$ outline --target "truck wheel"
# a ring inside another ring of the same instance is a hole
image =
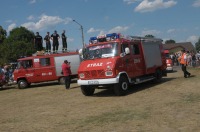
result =
[[[81,89],[82,93],[86,96],[92,96],[94,94],[95,88],[94,88],[90,86],[85,85],[81,85]]]
[[[64,77],[60,77],[58,81],[59,84],[61,85],[65,84],[65,78]]]
[[[124,95],[127,93],[129,85],[128,79],[124,76],[120,77],[119,83],[114,85],[114,91],[115,95],[119,96]]]
[[[23,89],[28,87],[28,82],[25,80],[19,80],[18,83],[18,87],[19,89]]]
[[[154,75],[155,77],[154,82],[157,83],[161,82],[162,78],[162,71],[158,69],[158,71],[157,69]]]

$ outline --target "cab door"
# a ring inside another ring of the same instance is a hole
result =
[[[35,76],[34,74],[36,82],[42,82],[47,81],[56,80],[57,78],[55,74],[55,70],[54,61],[53,63],[51,59],[53,58],[37,58],[39,59],[35,59],[35,66],[36,64],[35,71]]]
[[[145,70],[146,70],[144,62],[144,59],[142,54],[141,45],[140,43],[131,43],[131,47],[132,61],[133,62],[132,65],[131,69],[132,69],[134,75],[132,76],[137,77],[145,74]]]
[[[132,55],[130,54],[125,54],[125,49],[128,48],[130,49],[129,45],[130,47],[130,44],[128,43],[123,43],[121,46],[121,53],[125,55],[122,55],[125,57],[122,57],[122,60],[123,70],[126,71],[126,72],[130,78],[131,77],[133,76],[133,70],[130,68],[133,66],[133,62]]]
[[[17,71],[16,76],[20,77],[18,78],[25,77],[29,84],[30,83],[31,83],[35,81],[35,80],[34,76],[35,72],[33,64],[33,60],[31,59],[27,59],[29,60],[23,60],[20,62],[20,66],[18,70]]]

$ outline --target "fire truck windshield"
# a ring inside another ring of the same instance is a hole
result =
[[[33,63],[32,65],[32,60],[22,60],[24,61],[19,61],[17,65],[17,69],[24,68],[28,68],[32,67]]]
[[[85,49],[84,48],[83,56],[85,60],[89,59],[102,58],[106,58],[116,56],[118,53],[117,47],[117,43],[110,43],[108,44],[103,44],[92,46],[90,46]]]

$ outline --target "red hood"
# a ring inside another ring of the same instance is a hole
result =
[[[98,59],[90,60],[82,61],[79,67],[78,72],[84,71],[99,70],[106,70],[107,66],[110,66],[110,68],[113,68],[114,64],[115,66],[116,60],[117,59],[109,58],[102,58]]]
[[[78,70],[78,74],[79,74],[83,73],[85,77],[82,79],[95,79],[104,78],[106,77],[105,73],[109,70],[109,71],[113,71],[114,65],[115,67],[116,59],[112,58],[102,58],[100,59],[88,60],[81,62],[81,63]],[[110,77],[111,77],[113,76],[109,76]],[[107,79],[108,77],[107,75]]]

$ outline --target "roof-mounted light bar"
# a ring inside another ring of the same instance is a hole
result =
[[[110,33],[112,34],[108,34],[100,35],[96,37],[91,37],[89,41],[91,45],[92,44],[99,42],[106,42],[115,40],[120,38],[121,35],[117,33]]]
[[[111,34],[106,34],[97,36],[95,37],[91,37],[89,41],[91,43],[89,44],[94,44],[100,42],[106,42],[113,41],[117,39],[123,38],[130,41],[152,41],[156,42],[160,41],[158,42],[162,41],[161,42],[164,40],[157,38],[142,37],[136,36],[124,36],[118,33],[109,33]]]

